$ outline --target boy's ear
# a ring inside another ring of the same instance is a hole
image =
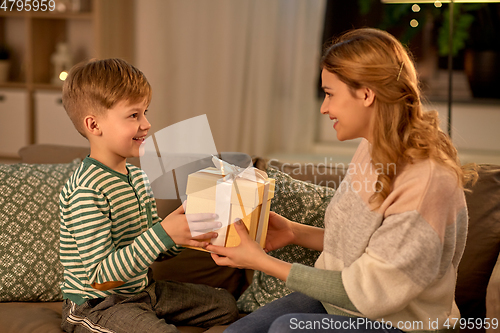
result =
[[[101,135],[101,131],[98,124],[97,119],[96,117],[92,115],[89,115],[84,118],[84,124],[86,131],[90,133],[91,134],[98,136]]]

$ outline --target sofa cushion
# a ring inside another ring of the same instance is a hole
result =
[[[61,328],[61,318],[62,302],[50,303],[52,302],[46,302],[42,303],[0,303],[0,326],[2,329],[2,333],[59,333],[63,332]]]
[[[456,301],[463,318],[486,318],[486,306],[485,301],[488,283],[500,251],[500,165],[481,165],[479,171],[479,179],[473,187],[469,187],[473,192],[466,192],[466,198],[469,216],[469,227],[465,250],[458,269],[456,293]]]
[[[76,160],[71,163],[65,164],[22,164],[0,165],[0,263],[0,301],[52,301],[61,300],[62,296],[59,285],[62,280],[62,266],[59,261],[59,215],[58,196],[64,184],[79,164],[81,160]]]
[[[332,188],[316,185],[303,181],[294,179],[287,174],[271,167],[267,169],[268,176],[275,179],[275,196],[271,203],[271,210],[293,221],[319,227],[324,227],[324,216],[326,208],[336,191]],[[255,270],[252,282],[250,285],[238,300],[238,308],[243,312],[251,312],[264,305],[288,294],[292,291],[285,287],[285,282],[256,270]],[[320,252],[308,249],[295,245],[290,245],[268,253],[275,257],[288,262],[296,262],[308,265],[313,266]]]

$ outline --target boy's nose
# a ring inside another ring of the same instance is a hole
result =
[[[141,129],[148,130],[151,128],[151,124],[149,122],[146,117],[143,117],[143,121],[141,123]]]

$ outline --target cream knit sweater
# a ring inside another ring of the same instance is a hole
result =
[[[392,192],[377,210],[370,209],[369,198],[374,192],[378,172],[382,166],[372,165],[370,155],[371,144],[363,139],[348,168],[346,176],[326,210],[325,223],[324,249],[313,268],[294,264],[287,280],[287,286],[322,301],[327,311],[331,313],[367,318],[378,321],[391,322],[392,326],[407,331],[432,331],[450,328],[460,315],[454,300],[457,270],[465,245],[468,218],[464,193],[453,172],[432,160],[420,161],[397,170]]]

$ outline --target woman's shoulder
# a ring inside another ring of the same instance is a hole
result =
[[[414,210],[421,211],[424,206],[439,206],[443,207],[450,205],[460,207],[465,204],[465,198],[456,173],[451,168],[432,159],[424,159],[400,167],[396,172],[396,176],[393,186],[393,190],[389,196],[392,205],[399,210],[405,211]]]
[[[450,186],[454,188],[459,185],[458,176],[452,168],[431,158],[417,160],[406,164],[400,167],[401,170],[396,170],[396,177],[395,186],[397,182],[402,182],[415,181],[424,184],[431,185],[435,185],[440,187],[445,186]]]

